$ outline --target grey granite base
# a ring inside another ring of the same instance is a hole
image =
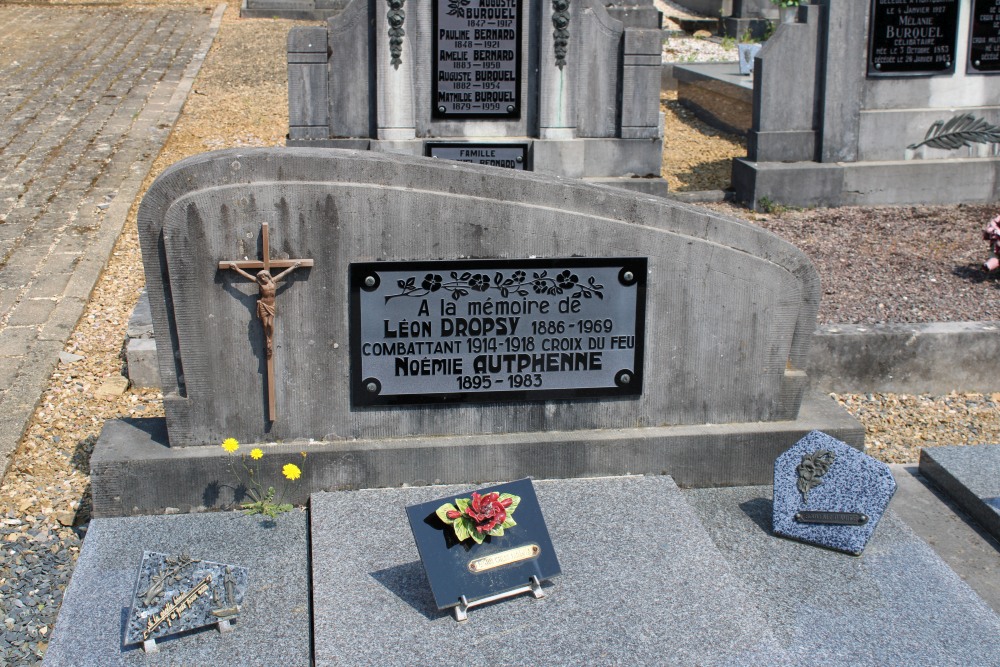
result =
[[[297,509],[270,522],[236,513],[224,513],[92,520],[43,663],[48,666],[111,665],[279,665],[286,667],[305,667],[311,662],[310,614],[306,512]],[[139,646],[122,647],[125,626],[143,550],[177,554],[185,552],[193,557],[239,565],[249,569],[249,588],[240,614],[229,633],[221,634],[210,628],[158,641],[159,652],[147,655]]]
[[[884,205],[920,205],[988,203],[996,200],[999,158],[959,158],[944,160],[911,160],[856,162],[757,162],[740,158],[733,160],[732,181],[737,201],[759,210],[761,200],[766,198],[773,203],[801,207],[873,206]],[[782,141],[789,143],[796,140],[796,132],[788,132]]]
[[[93,520],[44,660],[46,665],[330,665],[503,664],[590,665],[1000,665],[1000,618],[891,511],[885,515],[862,557],[853,557],[770,535],[771,487],[679,490],[667,476],[536,481],[536,490],[563,572],[544,586],[546,597],[538,600],[526,595],[471,609],[462,625],[436,607],[405,518],[404,506],[467,490],[469,486],[429,487],[314,494],[308,523],[302,510],[281,516],[274,527],[236,513]],[[248,566],[251,585],[243,612],[229,635],[207,630],[162,642],[157,655],[120,647],[137,566],[144,548],[180,553]]]
[[[891,511],[885,515],[861,558],[771,536],[771,490],[768,486],[724,489],[696,489],[683,492],[743,588],[766,618],[765,626],[775,634],[792,659],[777,664],[880,666],[1000,665],[1000,618],[922,541]]]
[[[680,486],[725,486],[770,483],[773,460],[810,431],[819,429],[859,449],[863,447],[863,428],[828,396],[806,395],[797,420],[652,428],[535,432],[506,434],[313,442],[295,441],[278,445],[263,445],[262,474],[268,479],[280,479],[281,466],[308,451],[300,480],[288,488],[288,501],[303,504],[312,492],[449,483],[475,483],[496,479],[588,477],[633,474],[670,474]],[[162,513],[169,507],[186,512],[234,505],[229,456],[218,446],[170,447],[162,418],[107,421],[90,461],[94,516],[101,517]]]
[[[996,538],[1000,541],[1000,445],[982,445],[978,446],[953,446],[926,448],[921,450],[919,465],[920,472],[943,490],[966,512]]]
[[[668,476],[538,481],[535,487],[562,569],[562,575],[544,585],[546,597],[538,601],[526,595],[469,610],[469,620],[459,625],[447,612],[438,611],[406,521],[404,506],[468,490],[459,486],[363,491],[313,495],[311,511],[315,613],[314,626],[317,665],[596,665],[631,664],[725,665],[790,664],[760,615],[738,587],[733,574]]]

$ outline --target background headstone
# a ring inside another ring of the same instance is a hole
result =
[[[738,200],[758,206],[762,200],[800,206],[973,203],[995,201],[1000,183],[1000,88],[993,72],[968,67],[971,38],[978,45],[1000,42],[1000,21],[973,15],[973,3],[954,0],[896,3],[867,0],[815,0],[798,8],[798,23],[781,24],[761,51],[754,75],[754,110],[746,158],[733,161],[733,183]],[[931,21],[934,25],[910,25],[918,21]]]
[[[288,35],[289,146],[356,148],[413,155],[429,155],[429,145],[479,143],[526,145],[530,167],[534,171],[586,179],[658,195],[666,194],[666,181],[661,178],[662,130],[659,102],[662,37],[658,12],[649,0],[609,7],[595,0],[555,3],[545,0],[512,0],[450,4],[446,0],[392,5],[355,0],[328,21],[327,28],[294,28]]]

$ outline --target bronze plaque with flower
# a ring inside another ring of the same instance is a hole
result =
[[[477,604],[525,592],[543,597],[541,582],[558,575],[560,569],[531,480],[526,479],[454,495],[408,507],[406,511],[419,553],[439,609],[456,608],[456,618],[463,620],[465,610]]]
[[[565,259],[483,260],[363,263],[350,266],[351,318],[352,402],[356,407],[413,403],[484,402],[611,396],[638,396],[642,392],[645,297],[647,263],[645,258],[571,258]]]

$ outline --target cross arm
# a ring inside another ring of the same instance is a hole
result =
[[[299,260],[293,259],[274,259],[266,264],[259,260],[246,260],[220,261],[218,264],[218,270],[224,270],[229,269],[230,265],[234,265],[242,269],[287,268],[299,263],[299,268],[310,267],[314,266],[314,260],[310,259],[303,259]]]

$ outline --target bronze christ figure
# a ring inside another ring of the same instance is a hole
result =
[[[294,270],[301,267],[312,267],[314,263],[312,259],[271,259],[269,243],[269,225],[265,221],[262,225],[262,260],[253,260],[219,261],[218,270],[232,270],[244,277],[257,283],[259,290],[256,312],[262,326],[266,345],[266,380],[268,399],[268,421],[274,421],[276,417],[275,379],[274,362],[274,322],[276,314],[276,299],[277,283]],[[286,269],[275,275],[271,274],[272,267]],[[255,276],[245,269],[258,270]]]
[[[276,313],[276,294],[277,284],[288,274],[301,266],[302,261],[297,262],[274,277],[267,269],[262,269],[254,276],[243,270],[236,264],[232,262],[228,263],[228,267],[248,279],[257,283],[259,287],[259,296],[257,304],[257,315],[263,326],[266,344],[266,359],[271,359],[273,355],[273,334],[274,320]]]

